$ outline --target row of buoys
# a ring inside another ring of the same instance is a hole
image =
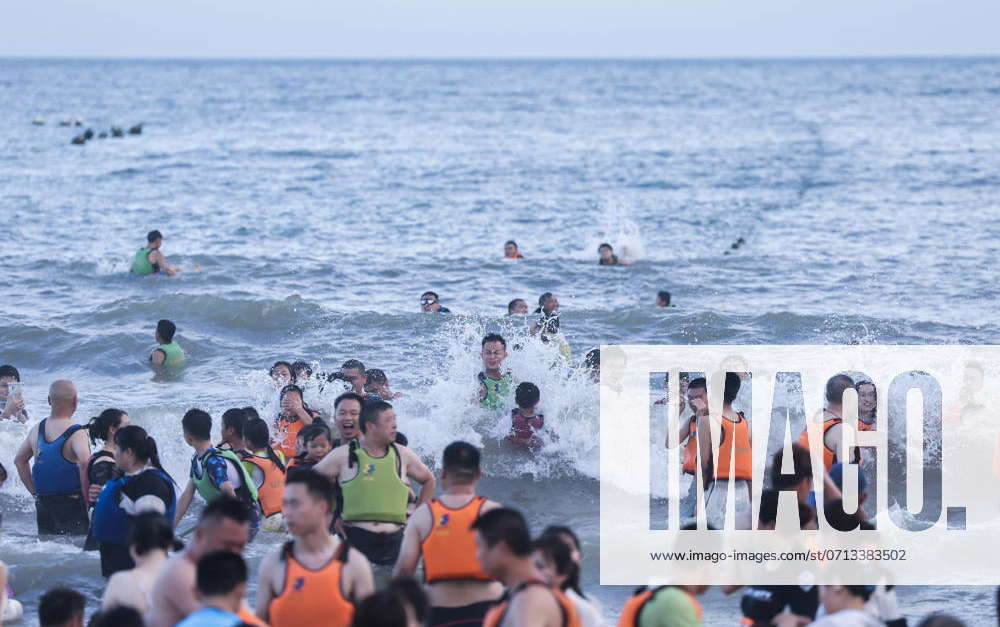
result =
[[[85,132],[74,137],[70,142],[75,145],[81,145],[85,143],[89,140],[95,137],[102,139],[109,137],[116,138],[123,138],[126,132],[122,127],[112,126],[108,132],[103,131],[95,135],[92,129],[88,128]],[[142,123],[129,127],[126,134],[135,135],[140,135],[142,132]]]

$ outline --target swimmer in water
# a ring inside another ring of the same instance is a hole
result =
[[[291,370],[293,374],[295,383],[301,386],[305,385],[310,381],[313,374],[312,368],[307,362],[301,361],[296,361],[291,366]]]
[[[671,307],[671,296],[669,291],[658,291],[655,304],[658,307]]]
[[[502,336],[491,332],[482,339],[482,351],[483,369],[478,375],[478,380],[480,384],[478,399],[480,406],[485,409],[499,409],[504,399],[510,395],[510,388],[513,380],[511,373],[502,371],[503,361],[507,358],[506,341]]]
[[[381,369],[371,368],[366,371],[367,381],[365,385],[365,391],[368,396],[375,396],[382,400],[392,400],[403,395],[401,392],[393,392],[390,388],[389,383],[385,374]]]
[[[279,360],[274,363],[270,369],[269,372],[270,377],[280,386],[285,386],[291,383],[293,379],[293,373],[292,366],[289,362]]]
[[[175,324],[168,320],[164,319],[158,322],[154,335],[158,347],[152,351],[149,358],[151,364],[155,367],[173,368],[182,366],[187,362],[184,352],[174,340],[176,329]]]
[[[537,434],[544,426],[544,415],[535,411],[540,399],[540,391],[535,384],[528,382],[522,382],[517,387],[515,393],[515,400],[517,407],[512,410],[511,415],[512,424],[510,433],[506,439],[509,444],[532,451],[538,451],[544,444]]]
[[[427,291],[421,295],[420,303],[422,312],[445,313],[452,313],[447,307],[442,306],[439,302],[439,296],[434,291]]]
[[[346,377],[350,382],[355,393],[364,396],[366,395],[365,388],[367,381],[367,373],[364,363],[356,359],[348,359],[342,365],[339,372]]]
[[[508,315],[523,314],[529,313],[529,309],[527,303],[522,299],[516,298],[508,303]]]
[[[147,275],[163,273],[169,276],[173,276],[182,271],[181,267],[168,264],[166,258],[160,250],[163,240],[162,234],[156,229],[147,233],[147,245],[136,252],[131,268],[131,273],[138,275]]]
[[[555,342],[563,359],[569,359],[571,355],[571,348],[565,337],[560,331],[560,325],[559,314],[560,304],[557,298],[550,292],[546,292],[539,297],[538,301],[539,307],[535,310],[535,314],[541,314],[539,320],[530,327],[530,335],[538,335],[543,343]]]
[[[599,265],[619,266],[625,266],[630,265],[630,262],[621,259],[613,253],[613,249],[609,243],[601,243],[598,249],[599,257]]]
[[[518,245],[512,240],[508,240],[504,246],[504,259],[522,259],[523,255],[519,252]]]

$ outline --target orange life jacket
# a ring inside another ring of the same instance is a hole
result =
[[[639,618],[642,610],[649,601],[658,593],[669,586],[662,586],[652,590],[643,590],[627,600],[621,612],[617,627],[639,627]],[[699,620],[703,619],[702,609],[699,602],[691,595],[685,591],[689,598],[695,610],[697,616]]]
[[[241,621],[249,625],[256,627],[268,627],[267,623],[263,621],[249,610],[246,606],[242,606],[237,613]]]
[[[837,424],[843,423],[843,418],[837,417],[824,420],[823,425],[823,458],[825,468],[828,472],[833,465],[839,461],[835,452],[826,445],[825,438],[827,431]],[[797,443],[807,449],[809,449],[809,444],[808,429],[804,429],[800,436]],[[869,431],[874,430],[874,424],[870,425],[866,425],[863,421],[859,421],[861,425],[861,430]],[[860,463],[860,449],[855,448],[854,463]]]
[[[309,570],[295,559],[292,550],[293,542],[286,543],[282,552],[283,559],[287,564],[283,590],[269,603],[268,614],[271,627],[297,627],[320,624],[326,627],[350,627],[354,614],[354,605],[344,595],[342,587],[342,570],[347,560],[350,547],[347,541],[342,541],[333,558],[319,570]]]
[[[252,465],[259,469],[263,475],[263,482],[257,486],[259,500],[264,516],[266,517],[282,511],[283,496],[285,481],[285,473],[274,461],[267,457],[261,457],[250,454],[245,454],[240,456],[245,464]],[[251,478],[256,473],[251,471]]]
[[[292,459],[296,453],[296,442],[298,434],[304,427],[302,420],[289,421],[283,416],[279,416],[276,423],[277,430],[277,434],[281,439],[273,443],[275,448],[281,450],[286,459]]]
[[[687,442],[684,449],[682,471],[691,474],[697,474],[697,429],[698,421],[697,416],[691,416],[690,421],[689,434]]]
[[[719,454],[718,469],[716,475],[716,479],[752,479],[752,458],[749,425],[743,414],[739,413],[739,421],[735,422],[723,417],[721,421],[722,431],[722,438],[719,448]],[[734,447],[735,449],[735,460],[731,461]]]
[[[482,627],[500,627],[503,623],[505,615],[510,603],[516,595],[529,586],[538,585],[545,587],[551,592],[556,599],[562,612],[562,627],[582,627],[582,623],[571,600],[561,591],[555,588],[550,588],[543,582],[539,580],[533,580],[521,584],[510,592],[504,600],[490,609],[483,620]]]
[[[431,500],[428,505],[433,519],[431,532],[421,544],[424,566],[425,583],[453,580],[472,580],[491,581],[490,577],[484,572],[476,556],[475,533],[471,529],[472,523],[478,518],[481,508],[487,499],[481,496],[476,496],[466,505],[457,509],[450,509],[437,499]]]

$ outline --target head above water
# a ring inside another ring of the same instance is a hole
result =
[[[515,241],[509,240],[505,242],[504,247],[505,257],[512,258],[516,256],[519,251],[518,246]]]
[[[538,299],[538,312],[548,314],[552,313],[554,311],[559,309],[560,304],[556,296],[550,292],[545,292]]]
[[[601,243],[598,248],[598,252],[601,257],[606,259],[610,259],[613,255],[613,250],[612,246],[608,243]]]
[[[159,246],[162,242],[163,237],[160,231],[156,230],[152,230],[147,233],[147,243],[149,248],[155,248]]]
[[[439,310],[441,306],[439,301],[439,297],[437,293],[432,291],[425,291],[420,298],[420,303],[422,311],[427,312],[435,312]]]
[[[162,344],[170,344],[173,340],[176,330],[176,325],[169,320],[162,319],[158,321],[155,334],[158,342]]]
[[[518,407],[526,410],[534,408],[539,403],[540,397],[540,390],[534,383],[528,382],[522,382],[517,387],[515,391],[515,401]]]
[[[475,446],[463,441],[456,441],[448,445],[444,450],[442,458],[442,478],[447,480],[449,485],[467,485],[476,483],[481,476],[480,461],[480,452]]]
[[[270,377],[275,381],[282,384],[286,384],[292,382],[293,376],[292,365],[286,361],[279,360],[275,362],[270,369],[269,372]]]
[[[670,292],[664,290],[657,293],[656,305],[662,307],[666,307],[670,306],[671,298]]]
[[[530,311],[525,300],[519,298],[515,298],[508,303],[508,315],[519,314],[526,314]]]
[[[311,367],[307,362],[301,361],[297,361],[291,364],[291,370],[294,378],[297,383],[307,381],[312,376],[313,372]]]

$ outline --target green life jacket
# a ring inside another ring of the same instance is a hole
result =
[[[249,503],[256,503],[258,499],[258,491],[255,483],[239,457],[230,450],[221,450],[211,447],[201,459],[201,473],[199,477],[195,472],[196,459],[192,464],[191,477],[198,492],[208,504],[222,494],[221,490],[213,484],[209,475],[205,470],[205,462],[211,457],[219,456],[225,459],[239,471],[242,485],[235,490],[238,498]]]
[[[148,256],[153,250],[149,248],[141,248],[136,253],[133,260],[131,268],[131,272],[138,275],[146,275],[153,274],[154,270],[153,264],[149,261]]]
[[[172,343],[158,345],[157,350],[161,350],[165,356],[163,364],[164,367],[175,367],[184,364],[186,360],[185,354],[176,342],[170,342]]]
[[[358,463],[358,473],[356,477],[341,484],[343,503],[342,519],[346,522],[383,522],[405,524],[407,517],[407,508],[409,497],[409,487],[401,480],[401,461],[395,445],[391,443],[386,456],[379,458],[371,457],[363,447],[358,445],[355,439],[350,443],[349,468],[356,459]]]
[[[487,409],[497,409],[501,406],[503,398],[510,396],[510,388],[512,381],[512,376],[508,373],[503,374],[500,379],[494,379],[487,376],[484,372],[480,372],[478,378],[480,382],[484,387],[486,391],[486,396],[480,403],[481,407]]]

